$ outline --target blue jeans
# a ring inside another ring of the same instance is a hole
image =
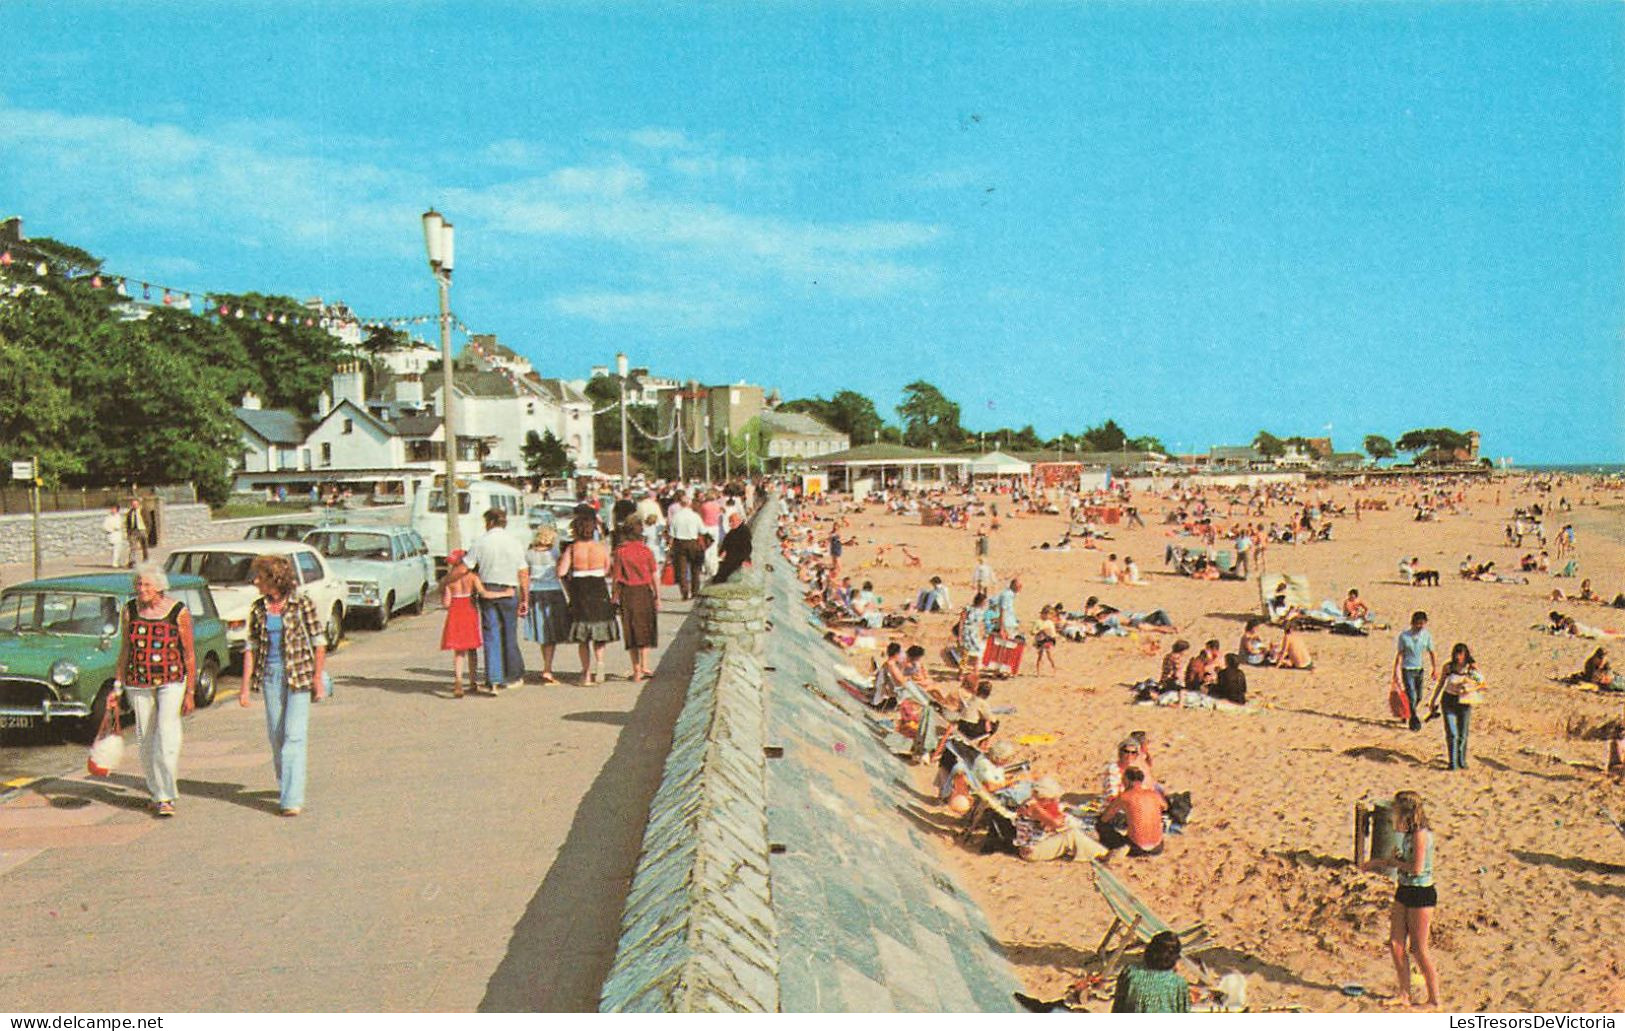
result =
[[[492,687],[522,679],[526,670],[521,653],[517,618],[518,598],[510,597],[479,600],[487,685]]]
[[[1448,765],[1450,769],[1465,769],[1467,765],[1468,738],[1471,712],[1471,706],[1463,705],[1454,700],[1453,696],[1445,695],[1441,703],[1446,739]]]
[[[283,810],[303,808],[305,794],[307,742],[311,695],[309,691],[295,692],[288,690],[284,667],[277,662],[266,666],[263,690],[269,741],[280,790],[279,804]]]
[[[1425,684],[1424,671],[1420,668],[1403,668],[1401,673],[1405,691],[1409,699],[1412,714],[1410,724],[1412,730],[1420,729],[1421,720],[1420,705]]]

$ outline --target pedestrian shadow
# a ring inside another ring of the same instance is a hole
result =
[[[65,780],[51,780],[39,782],[27,790],[46,800],[49,806],[60,809],[77,809],[93,804],[100,804],[126,811],[145,812],[151,807],[144,780],[126,775],[116,775],[91,781]]]
[[[1574,887],[1579,890],[1594,895],[1625,900],[1625,886],[1607,884],[1576,879],[1572,882]]]
[[[568,834],[554,862],[513,929],[505,955],[490,976],[478,1012],[597,1012],[600,989],[610,970],[619,940],[620,919],[642,846],[649,808],[661,781],[674,724],[686,700],[698,639],[698,620],[685,620],[626,719],[613,751],[578,805]]]
[[[335,680],[335,687],[339,689],[373,689],[397,694],[418,695],[425,694],[452,697],[449,671],[432,671],[406,670],[410,673],[433,672],[441,679],[433,681],[393,677],[368,677],[347,674]]]
[[[1311,980],[1289,967],[1260,958],[1241,950],[1225,947],[1217,947],[1202,950],[1200,957],[1203,963],[1211,968],[1238,972],[1278,984],[1299,988],[1332,992],[1340,991],[1340,986],[1336,984]]]
[[[1365,745],[1346,749],[1341,754],[1346,757],[1363,759],[1392,764],[1406,764],[1422,768],[1429,768],[1432,764],[1411,754],[1389,747],[1373,745]]]
[[[1520,861],[1534,865],[1549,866],[1567,870],[1576,873],[1607,875],[1625,875],[1625,865],[1601,862],[1581,857],[1568,857],[1545,853],[1512,848],[1511,854]]]
[[[567,721],[600,723],[610,725],[626,726],[630,724],[632,717],[629,713],[617,711],[587,711],[565,714],[562,718]]]
[[[1344,722],[1390,730],[1399,729],[1401,725],[1397,721],[1376,719],[1339,713],[1327,712],[1304,708],[1299,708],[1283,705],[1277,705],[1273,707],[1278,711],[1296,714],[1314,716]]]
[[[1476,757],[1477,762],[1488,768],[1501,772],[1514,773],[1530,777],[1554,782],[1577,781],[1581,779],[1578,775],[1563,773],[1548,773],[1517,768],[1489,757]]]

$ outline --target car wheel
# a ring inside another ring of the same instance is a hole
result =
[[[386,628],[390,620],[395,597],[391,591],[383,600],[374,618],[374,629],[381,630]]]
[[[114,688],[110,681],[102,687],[91,707],[90,714],[79,722],[73,735],[78,742],[85,744],[92,744],[105,716]]]
[[[342,642],[344,629],[343,624],[343,613],[342,606],[335,604],[331,610],[325,629],[326,647],[328,652],[336,651]]]
[[[194,703],[197,708],[209,707],[216,697],[220,665],[218,660],[211,655],[202,663],[194,692]]]
[[[410,608],[413,615],[421,615],[425,613],[427,609],[426,603],[428,592],[428,585],[426,583],[421,586],[416,598],[416,600]]]

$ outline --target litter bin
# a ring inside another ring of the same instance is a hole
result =
[[[1366,858],[1385,858],[1393,855],[1398,841],[1393,826],[1391,800],[1382,799],[1369,802],[1355,803],[1355,864],[1363,864]]]

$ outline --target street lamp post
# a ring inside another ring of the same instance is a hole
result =
[[[441,408],[445,440],[446,466],[443,494],[446,512],[446,550],[448,554],[460,548],[456,471],[457,447],[454,413],[454,381],[451,348],[449,293],[454,263],[454,227],[432,208],[423,214],[422,221],[428,262],[439,288],[440,320],[443,384]]]
[[[711,468],[711,412],[708,404],[703,416],[704,437],[705,443],[704,470],[704,477],[707,484],[712,483]]]
[[[616,367],[620,385],[620,406],[621,468],[621,486],[623,493],[629,489],[629,460],[628,419],[626,405],[626,385],[628,374],[628,359],[624,353],[617,353],[616,358]]]

